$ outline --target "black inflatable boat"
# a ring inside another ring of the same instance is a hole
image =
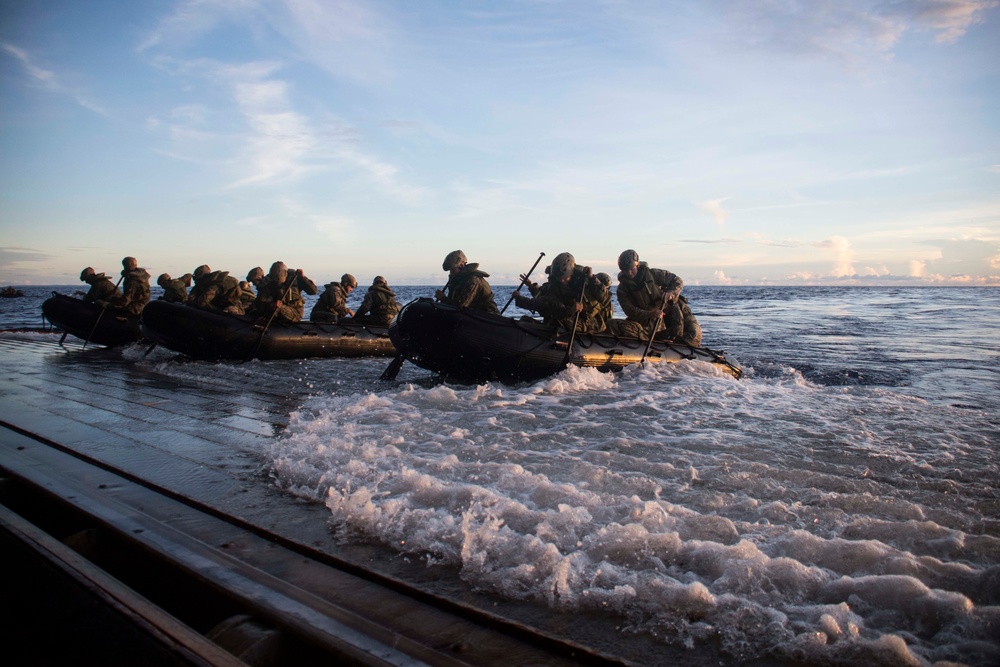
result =
[[[95,303],[53,292],[53,296],[45,300],[42,305],[43,316],[56,328],[68,333],[89,343],[110,347],[123,346],[137,341],[142,337],[138,317],[121,313],[106,309]]]
[[[405,305],[389,327],[389,335],[400,354],[412,363],[456,381],[473,383],[494,380],[511,383],[536,380],[558,372],[570,364],[607,371],[618,371],[628,365],[641,362],[647,345],[646,340],[605,335],[578,334],[574,336],[572,350],[567,354],[570,332],[554,330],[531,318],[510,318],[438,303],[428,298],[420,298]],[[671,341],[654,341],[646,358],[646,362],[659,363],[692,360],[710,363],[737,379],[743,370],[726,359],[722,352]]]
[[[388,336],[387,327],[349,323],[324,324],[305,321],[292,324],[273,322],[266,328],[249,317],[240,317],[178,303],[155,300],[146,305],[141,316],[141,330],[150,341],[169,349],[198,359],[215,360],[225,359],[244,360],[254,358],[266,360],[332,357],[392,356],[397,353]]]

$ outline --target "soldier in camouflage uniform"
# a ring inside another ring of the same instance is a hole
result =
[[[535,296],[527,297],[517,292],[513,293],[516,306],[542,314],[544,324],[572,331],[575,321],[578,332],[588,328],[588,323],[583,314],[585,308],[581,298],[581,290],[590,277],[590,268],[576,265],[574,256],[568,252],[558,254],[546,270],[549,275],[547,282],[540,286],[530,284],[529,289]],[[581,316],[576,318],[578,312]]]
[[[111,300],[111,307],[124,314],[138,316],[145,305],[150,299],[150,290],[149,281],[150,275],[146,269],[138,267],[135,257],[125,257],[122,261],[123,269],[121,273],[123,278],[122,296]]]
[[[159,298],[168,302],[175,303],[185,303],[188,297],[188,287],[191,286],[193,277],[191,273],[187,273],[176,279],[172,279],[169,274],[163,273],[157,279],[157,284],[163,289],[163,293]]]
[[[368,290],[361,305],[355,314],[354,320],[360,322],[379,325],[388,325],[399,311],[399,307],[396,301],[395,296],[384,277],[376,276]]]
[[[80,281],[90,284],[90,288],[83,298],[84,301],[96,303],[103,306],[107,305],[111,300],[121,297],[121,293],[113,282],[103,273],[96,273],[92,267],[87,267],[80,273]]]
[[[241,292],[241,302],[245,314],[249,314],[252,310],[253,305],[256,299],[256,293],[254,292],[252,283],[248,281],[241,281],[239,285]]]
[[[260,285],[254,306],[254,314],[261,318],[269,319],[273,316],[276,321],[288,323],[300,322],[304,315],[304,299],[299,288],[301,274],[300,270],[289,271],[283,262],[278,261],[272,264],[269,272]]]
[[[628,320],[637,322],[645,327],[647,337],[662,315],[663,320],[657,337],[681,340],[692,346],[701,346],[702,330],[681,292],[684,283],[680,277],[668,271],[648,267],[647,262],[640,262],[637,252],[630,249],[622,252],[617,263],[621,271],[618,276],[619,282],[617,293],[618,300]]]
[[[335,323],[341,318],[354,316],[354,312],[347,306],[347,299],[349,295],[357,286],[357,281],[353,275],[345,273],[338,282],[332,282],[327,284],[323,293],[312,309],[309,319],[316,322]]]
[[[201,265],[194,270],[194,285],[188,297],[188,304],[200,308],[218,311],[233,315],[243,315],[244,311],[241,299],[242,291],[237,280],[226,271],[212,271],[208,265]]]
[[[468,263],[465,254],[460,250],[455,250],[448,254],[443,262],[443,269],[450,274],[445,290],[437,290],[435,296],[438,301],[464,308],[468,308],[496,314],[499,312],[495,302],[491,287],[486,279],[490,275],[478,269],[479,263]]]

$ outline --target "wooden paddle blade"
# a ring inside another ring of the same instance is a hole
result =
[[[404,358],[402,354],[398,354],[390,363],[388,367],[383,372],[380,377],[381,380],[386,381],[390,381],[395,379],[404,361]]]

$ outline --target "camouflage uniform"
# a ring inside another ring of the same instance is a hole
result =
[[[479,263],[468,263],[466,255],[460,250],[456,250],[449,253],[445,258],[442,264],[443,270],[449,272],[449,280],[444,290],[438,290],[435,295],[438,301],[460,307],[473,309],[495,314],[499,314],[490,285],[486,280],[489,274],[479,270]]]
[[[245,314],[249,314],[252,310],[253,305],[256,299],[256,294],[251,283],[247,281],[239,282],[241,304],[243,307]]]
[[[383,277],[377,276],[368,290],[361,305],[355,313],[355,321],[381,325],[388,325],[399,311],[399,307],[394,294]]]
[[[187,303],[196,307],[218,311],[233,315],[243,315],[244,311],[241,299],[242,291],[237,280],[226,271],[212,271],[206,264],[195,269],[195,284],[188,297]]]
[[[614,315],[614,309],[608,287],[610,283],[610,277],[603,273],[590,277],[584,294],[584,309],[580,315],[584,323],[580,330],[589,333],[601,333],[606,331]],[[601,277],[608,279],[606,283]]]
[[[299,278],[297,273],[290,274],[283,263],[277,262],[271,266],[271,272],[262,280],[254,305],[254,312],[258,317],[269,318],[273,315],[275,320],[287,323],[292,323],[302,321],[304,314],[304,299],[298,286]],[[278,301],[281,301],[281,308],[275,308]]]
[[[88,267],[81,272],[80,280],[89,284],[90,288],[84,297],[84,301],[105,304],[112,300],[122,296],[116,285],[103,273],[97,273],[90,267]]]
[[[172,279],[168,274],[162,274],[158,277],[157,282],[163,289],[163,293],[159,298],[168,302],[175,303],[183,303],[187,301],[188,295],[188,288],[191,284],[192,278],[192,274],[188,273],[176,279]]]
[[[660,324],[659,337],[680,339],[691,345],[697,346],[701,345],[702,333],[700,326],[681,293],[683,282],[681,278],[668,271],[648,267],[647,262],[638,262],[638,271],[634,278],[628,277],[624,270],[618,276],[617,298],[626,316],[627,320],[637,322],[645,327],[644,335],[648,336],[651,329],[658,320],[660,309],[664,309],[664,322]],[[663,307],[665,293],[667,297],[667,306]]]
[[[112,307],[121,312],[129,315],[138,316],[145,305],[150,299],[150,291],[149,280],[151,276],[146,269],[138,267],[134,258],[126,257],[123,261],[123,269],[121,273],[123,278],[122,296],[112,302]]]
[[[339,282],[331,282],[326,285],[323,293],[312,309],[310,319],[316,322],[323,322],[336,323],[339,318],[346,317],[352,314],[347,305],[348,294],[344,286]]]

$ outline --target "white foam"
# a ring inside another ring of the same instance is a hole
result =
[[[455,569],[470,585],[508,599],[531,600],[560,609],[603,610],[628,619],[622,627],[686,646],[712,641],[740,660],[767,656],[830,664],[869,661],[906,664],[1000,656],[996,640],[997,538],[970,534],[987,519],[938,482],[949,478],[940,463],[964,470],[960,488],[996,488],[997,465],[973,446],[966,455],[958,445],[984,436],[944,410],[928,415],[925,402],[883,390],[819,387],[792,373],[769,380],[736,382],[709,369],[662,364],[614,375],[575,368],[530,386],[403,386],[396,391],[312,398],[295,415],[272,451],[275,475],[283,487],[328,506],[337,529]]]

